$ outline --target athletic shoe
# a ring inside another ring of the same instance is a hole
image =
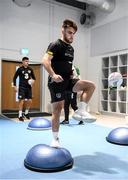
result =
[[[51,144],[51,148],[52,147],[58,148],[62,146],[60,146],[59,138],[55,139],[53,139]]]
[[[84,125],[84,123],[85,122],[81,121],[77,124],[80,125]]]
[[[81,121],[92,120],[92,121],[96,120],[96,117],[92,116],[92,115],[85,111],[76,110],[72,117],[77,120]]]
[[[23,123],[24,119],[22,116],[18,118],[20,122],[21,120]]]
[[[67,120],[63,120],[60,124],[66,125],[64,124],[69,124],[69,121]]]
[[[29,120],[30,120],[30,118],[29,114],[24,114],[24,117]]]

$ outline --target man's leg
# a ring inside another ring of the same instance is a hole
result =
[[[71,106],[74,111],[76,111],[78,109],[77,102],[77,93],[72,93],[71,102]],[[84,125],[84,123],[81,119],[78,123],[80,125]]]
[[[28,119],[30,119],[29,115],[29,111],[32,103],[32,99],[27,99],[29,100],[25,101],[25,112],[24,116]]]
[[[63,121],[59,124],[69,124],[69,108],[71,101],[71,92],[66,92],[65,94],[64,107],[64,114],[65,118],[64,121]]]
[[[72,93],[71,96],[71,106],[74,111],[76,111],[78,109],[77,104],[77,93]]]
[[[24,121],[22,113],[23,109],[24,99],[19,99],[19,119],[20,121]]]
[[[76,119],[79,120],[94,119],[96,118],[92,116],[88,113],[86,111],[87,104],[92,96],[95,89],[95,86],[93,82],[84,80],[80,80],[74,85],[73,90],[75,92],[83,91],[82,92],[80,99],[80,103],[78,109],[79,110],[76,110],[74,115],[72,116]]]
[[[52,147],[60,147],[58,133],[59,135],[59,127],[60,121],[59,123],[62,108],[63,106],[63,101],[58,101],[60,102],[56,102],[52,103],[53,112],[52,113],[52,126],[53,140],[51,144]]]

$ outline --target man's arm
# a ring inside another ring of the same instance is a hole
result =
[[[16,85],[16,80],[19,75],[19,68],[18,68],[14,75],[13,80],[12,86],[17,93],[18,89]]]
[[[33,70],[32,68],[31,74],[31,78],[34,80],[36,80],[36,78]]]
[[[58,82],[62,82],[63,80],[63,78],[59,75],[54,72],[51,66],[51,61],[53,57],[53,56],[47,53],[46,52],[42,60],[42,63],[44,67],[51,77],[52,77],[53,81]]]

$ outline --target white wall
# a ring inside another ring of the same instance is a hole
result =
[[[78,33],[77,34],[73,45],[75,49],[75,60],[76,64],[80,67],[81,71],[81,76],[86,79],[87,73],[87,68],[86,63],[87,59],[88,43],[89,39],[87,34],[86,36],[86,31],[89,31],[79,24],[79,19],[81,12],[79,9],[74,8],[64,5],[50,4],[47,2],[41,0],[37,0],[33,1],[31,6],[26,8],[16,6],[11,0],[0,0],[0,25],[1,29],[0,44],[0,50],[1,54],[0,58],[3,59],[20,60],[22,57],[20,53],[20,48],[24,47],[29,48],[30,52],[29,56],[31,60],[35,62],[41,62],[42,56],[46,50],[49,43],[50,42],[60,37],[60,29],[62,22],[65,18],[70,18],[76,21],[79,27]],[[50,102],[50,99],[47,87],[47,73],[42,72],[44,75],[42,87],[43,89],[43,96],[45,99],[42,98],[42,103],[44,106],[44,110],[46,110],[48,102]],[[0,64],[0,75],[1,73],[1,62]],[[1,94],[0,96],[0,103],[1,101]],[[1,110],[1,104],[0,107]],[[0,80],[1,82],[1,77]]]
[[[21,57],[20,52],[20,48],[24,47],[28,47],[30,50],[30,59],[36,61],[40,60],[42,52],[42,48],[43,50],[46,46],[44,45],[47,44],[49,39],[48,40],[49,33],[48,28],[49,30],[49,16],[48,16],[44,14],[49,14],[49,5],[38,0],[37,2],[39,3],[35,4],[36,1],[33,1],[32,6],[25,8],[16,6],[11,0],[6,0],[1,2],[0,1],[2,8],[3,6],[2,11],[1,13],[3,17],[2,20],[2,28],[3,26],[2,33],[2,47],[4,50],[2,56],[3,57],[16,59],[20,59]],[[6,50],[7,48],[7,52],[6,54]]]
[[[97,9],[95,9],[96,15],[96,23],[95,27],[108,23],[121,18],[127,16],[128,16],[128,1],[126,0],[116,0],[115,8],[113,12],[111,13],[104,13],[100,11]]]
[[[100,90],[100,85],[101,67],[101,58],[103,55],[96,56],[92,57],[90,55],[90,51],[88,57],[88,71],[87,75],[88,79],[89,79],[95,82],[97,87],[93,97],[92,98],[90,102],[91,110],[95,112],[99,110]],[[116,0],[116,6],[115,10],[111,13],[110,14],[106,14],[100,11],[95,9],[96,13],[96,25],[93,27],[91,28],[99,27],[110,22],[114,21],[123,17],[128,16],[128,1],[126,0]],[[120,51],[125,52],[124,50],[120,49]],[[89,50],[90,49],[91,45],[89,45]],[[111,41],[114,41],[114,39],[111,39]],[[109,42],[110,44],[113,42]],[[109,55],[108,53],[107,56]],[[115,53],[114,51],[113,53]],[[98,44],[97,45],[98,47]],[[104,55],[105,57],[105,54]]]

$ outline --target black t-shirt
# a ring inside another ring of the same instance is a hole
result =
[[[28,84],[28,80],[32,78],[33,79],[35,80],[35,76],[32,68],[29,67],[25,68],[24,66],[20,66],[22,67],[19,67],[15,73],[14,77],[13,78],[13,83],[16,87],[16,80],[19,75],[19,86],[27,88],[28,87],[32,87]]]
[[[74,51],[73,47],[69,44],[66,43],[60,39],[59,38],[56,42],[50,43],[49,47],[48,45],[47,53],[53,56],[52,60],[51,61],[51,65],[55,73],[61,75],[64,79],[66,78],[70,78],[70,77],[72,74],[72,62],[74,58]]]

